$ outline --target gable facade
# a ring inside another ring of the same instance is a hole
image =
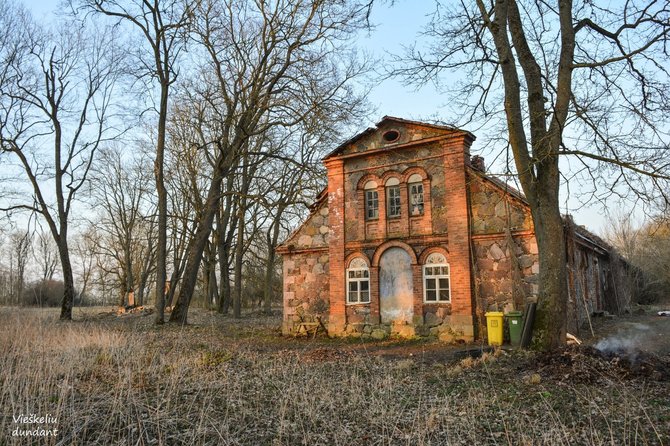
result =
[[[394,334],[402,336],[436,336],[444,340],[470,340],[485,335],[484,313],[490,309],[520,309],[537,295],[538,257],[529,210],[521,194],[485,174],[480,157],[470,158],[470,147],[475,138],[468,132],[453,128],[386,117],[373,129],[368,129],[340,146],[323,159],[327,169],[328,187],[318,198],[306,222],[277,249],[284,259],[284,334],[292,334],[300,322],[309,322],[318,317],[326,324],[329,334],[381,338]]]

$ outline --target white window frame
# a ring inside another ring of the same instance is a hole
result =
[[[365,220],[375,220],[379,218],[379,202],[378,191],[373,189],[369,189],[364,191],[365,197]],[[374,215],[370,215],[370,210],[374,210]],[[374,204],[374,206],[371,205]]]
[[[408,184],[409,194],[409,216],[420,216],[424,215],[425,209],[424,195],[425,193],[424,188],[422,182],[413,182]],[[420,202],[417,202],[416,205],[420,205],[420,212],[417,214],[413,213],[413,209],[415,205],[414,200],[415,196],[420,197]],[[421,193],[415,193],[411,190],[415,187],[421,187]]]
[[[400,185],[391,185],[386,187],[387,201],[387,218],[397,218],[401,217],[402,211],[401,212],[402,206],[401,202]],[[392,197],[390,191],[392,190],[397,191],[397,196]],[[391,212],[397,210],[397,213],[393,213]]]
[[[451,292],[450,269],[445,257],[439,253],[434,253],[429,255],[423,267],[423,285],[424,303],[451,303]],[[428,300],[428,288],[427,284],[428,280],[435,280],[435,300]],[[440,280],[447,280],[448,299],[441,299],[440,296],[443,289],[440,285]],[[435,268],[438,268],[436,273]]]
[[[349,268],[346,269],[346,304],[349,305],[370,304],[371,297],[369,268],[365,260],[359,257],[357,257],[350,261]],[[362,301],[361,298],[362,288],[361,283],[367,283],[367,301]],[[355,301],[351,301],[352,291],[356,293],[356,297]],[[352,290],[350,284],[356,283],[356,290]]]

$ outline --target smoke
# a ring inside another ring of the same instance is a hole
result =
[[[627,359],[632,362],[635,362],[639,354],[646,349],[645,347],[652,335],[652,331],[650,326],[642,323],[630,323],[616,333],[600,340],[594,345],[595,349],[606,355],[616,355]]]

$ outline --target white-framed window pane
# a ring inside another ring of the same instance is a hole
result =
[[[410,184],[410,211],[411,215],[422,215],[424,211],[424,203],[423,184],[419,183]]]
[[[400,190],[399,186],[391,186],[387,188],[388,206],[388,217],[396,217],[401,215]]]
[[[367,190],[365,193],[366,199],[365,203],[366,213],[366,219],[373,219],[378,218],[379,209],[378,198],[378,192],[375,190]]]
[[[434,253],[427,257],[426,265],[423,268],[423,274],[425,298],[425,302],[450,302],[450,288],[449,265],[441,262],[446,262],[444,256],[438,253]]]
[[[350,269],[346,269],[346,281],[347,295],[346,302],[349,304],[368,303],[370,302],[369,277],[369,271],[367,268],[367,264],[361,257],[355,257],[349,264]]]

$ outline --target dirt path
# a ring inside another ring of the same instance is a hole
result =
[[[631,350],[636,349],[648,353],[660,355],[670,355],[670,317],[657,315],[658,311],[665,310],[670,310],[670,304],[649,306],[644,308],[644,313],[608,319],[602,318],[594,319],[594,328],[597,334],[594,338],[586,340],[586,343],[600,349],[621,350]]]

